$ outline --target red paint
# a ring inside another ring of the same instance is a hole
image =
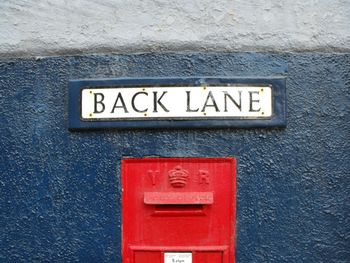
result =
[[[234,263],[235,218],[236,208],[236,166],[234,158],[145,158],[141,159],[122,159],[122,254],[124,263],[164,263],[164,252],[192,252],[192,263]]]

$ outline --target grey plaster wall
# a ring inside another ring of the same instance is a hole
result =
[[[350,50],[350,0],[286,0],[282,1],[272,0],[257,1],[235,0],[113,0],[48,0],[44,1],[30,0],[0,0],[0,55],[4,57],[56,55],[60,54],[101,53],[111,52],[118,53],[132,52],[167,51],[309,51],[346,52]]]

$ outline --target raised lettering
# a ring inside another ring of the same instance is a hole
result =
[[[148,110],[148,108],[144,109],[145,110],[140,110],[137,108],[136,108],[135,104],[135,100],[138,95],[143,94],[147,96],[148,96],[148,93],[144,92],[138,92],[134,94],[131,101],[132,107],[134,111],[141,113],[147,112]]]
[[[257,91],[249,91],[249,111],[252,112],[259,112],[261,108],[260,106],[259,109],[254,109],[253,103],[258,103],[261,101],[258,99],[253,99],[253,94],[255,94],[259,95],[259,92]]]
[[[242,91],[239,91],[239,103],[236,102],[231,96],[232,95],[229,95],[227,91],[223,91],[224,93],[224,110],[225,112],[229,111],[227,109],[227,98],[229,98],[235,105],[241,112],[242,110],[242,100],[241,95]]]
[[[213,96],[211,91],[210,90],[206,99],[206,101],[202,109],[202,112],[205,112],[206,108],[209,107],[214,107],[216,112],[219,112],[219,109]],[[209,104],[209,99],[211,100],[211,104]]]
[[[186,112],[198,112],[199,110],[199,108],[195,109],[191,109],[190,104],[190,98],[191,94],[190,96],[191,91],[186,91],[187,99],[187,108]]]
[[[114,104],[113,108],[112,109],[111,113],[115,113],[114,112],[116,108],[120,108],[124,109],[124,112],[127,113],[128,113],[128,111],[125,104],[124,100],[120,92],[119,92]],[[121,105],[118,106],[117,104],[120,99],[120,101]]]
[[[105,104],[103,102],[104,98],[104,94],[102,93],[94,93],[94,113],[103,113],[105,109]],[[102,109],[100,110],[96,109],[98,108],[97,106],[99,103],[102,107]],[[97,96],[100,96],[100,100],[98,100]]]
[[[164,105],[161,101],[161,100],[163,97],[167,92],[168,91],[164,91],[160,97],[161,98],[157,99],[157,91],[155,91],[154,93],[153,91],[154,97],[154,111],[152,112],[158,112],[157,107],[158,104],[165,112],[169,112],[169,111]]]

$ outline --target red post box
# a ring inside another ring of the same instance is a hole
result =
[[[122,255],[124,263],[234,263],[235,224],[236,176],[235,158],[149,158],[135,159],[122,159]]]

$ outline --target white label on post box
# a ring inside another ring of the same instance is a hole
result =
[[[173,253],[164,253],[164,263],[192,263],[192,253],[175,253],[171,252]]]
[[[190,87],[155,87],[101,88],[83,88],[81,95],[81,118],[88,121],[109,120],[161,119],[192,119],[196,118],[209,119],[228,119],[232,118],[243,119],[262,119],[271,118],[273,110],[272,99],[272,88],[269,86],[194,86]]]

